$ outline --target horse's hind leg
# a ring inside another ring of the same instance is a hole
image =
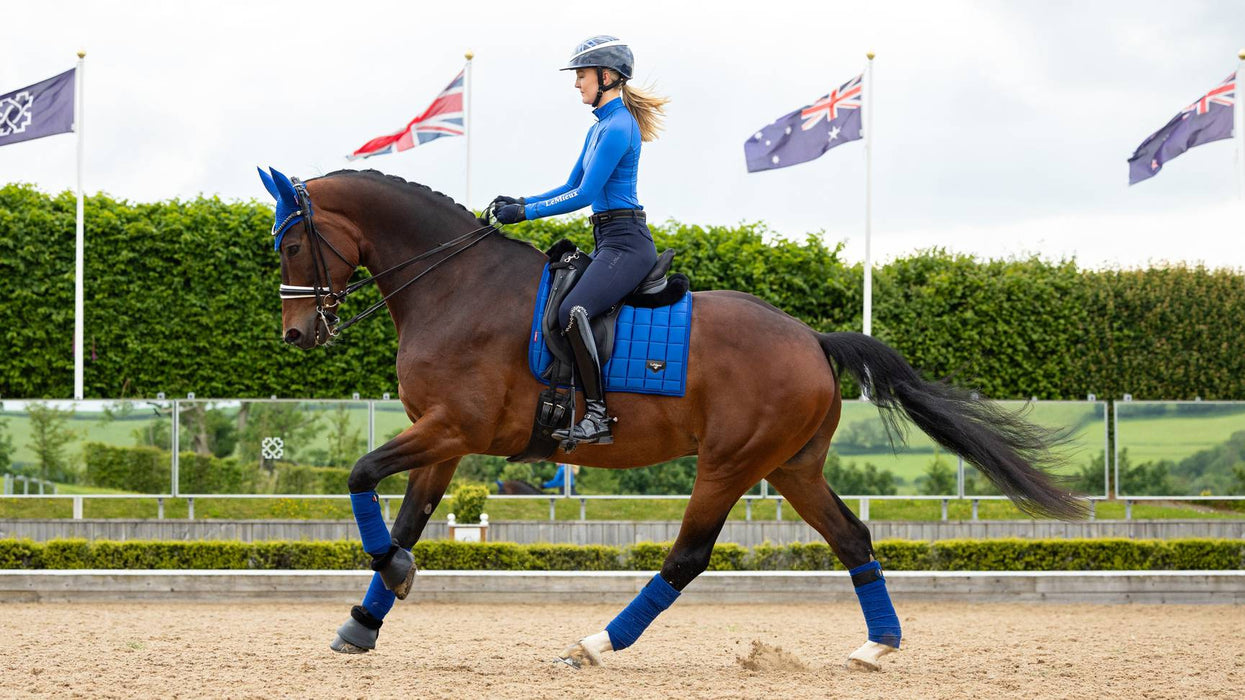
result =
[[[403,548],[410,549],[417,542],[433,512],[441,500],[460,460],[456,458],[424,469],[412,470],[409,475],[406,493],[392,529],[392,538]],[[374,648],[383,619],[395,603],[396,595],[385,587],[379,573],[375,573],[361,604],[352,608],[350,617],[339,629],[336,637],[330,646],[333,650],[343,653],[364,653]]]
[[[706,569],[716,540],[734,504],[759,477],[750,481],[746,473],[740,473],[738,478],[716,481],[707,481],[697,476],[678,536],[659,573],[651,579],[632,602],[600,632],[584,638],[563,652],[562,661],[576,667],[585,664],[599,666],[603,652],[620,650],[634,643],[657,615],[669,607],[691,581]],[[700,474],[712,473],[702,461],[699,467]]]
[[[806,522],[821,534],[850,573],[868,628],[868,641],[848,657],[847,667],[860,670],[879,670],[878,658],[899,648],[901,634],[900,624],[887,590],[880,566],[874,556],[869,530],[830,488],[821,471],[826,452],[824,448],[802,453],[790,462],[769,475],[766,479],[781,492]]]

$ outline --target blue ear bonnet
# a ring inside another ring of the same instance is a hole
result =
[[[289,177],[270,167],[270,173],[258,168],[259,175],[266,189],[276,201],[275,220],[272,232],[274,239],[274,251],[278,250],[285,232],[293,225],[304,218],[305,214],[310,213],[302,211],[299,196],[295,186]]]

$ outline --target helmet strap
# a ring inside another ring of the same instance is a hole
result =
[[[608,85],[604,84],[604,69],[600,66],[596,66],[596,73],[598,80],[598,88],[596,96],[592,104],[595,109],[598,106],[604,93],[619,87],[625,83],[625,79],[621,78]]]

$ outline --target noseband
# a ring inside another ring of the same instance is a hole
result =
[[[301,216],[310,242],[313,266],[313,286],[305,286],[280,284],[279,293],[281,300],[311,298],[316,299],[316,313],[326,330],[327,340],[336,337],[347,328],[378,310],[392,297],[402,291],[452,258],[472,247],[497,230],[493,225],[484,225],[371,276],[348,285],[339,291],[333,289],[332,277],[324,251],[326,247],[353,270],[359,266],[357,262],[352,263],[316,229],[309,195],[305,183],[297,178],[291,178],[299,203],[299,208],[273,227],[273,235],[277,236],[294,219]],[[403,269],[412,264],[446,251],[450,252],[357,315],[342,323],[335,311],[347,296],[385,276]],[[315,342],[319,344],[319,323],[315,328]]]

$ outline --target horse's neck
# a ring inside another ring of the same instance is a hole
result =
[[[500,234],[490,234],[474,246],[448,259],[403,290],[397,289],[445,257],[439,254],[379,279],[376,284],[382,296],[395,295],[386,302],[391,316],[400,337],[416,334],[420,337],[420,345],[432,350],[445,345],[448,349],[461,348],[462,334],[478,331],[480,319],[514,316],[518,319],[530,318],[530,309],[506,302],[524,298],[523,290],[531,286],[533,294],[545,258],[536,249],[504,239]],[[413,243],[391,241],[373,246],[375,260],[369,260],[369,270],[373,275],[440,245],[440,241]],[[445,238],[449,240],[472,230],[468,228]],[[469,237],[462,245],[469,244],[475,237]]]

